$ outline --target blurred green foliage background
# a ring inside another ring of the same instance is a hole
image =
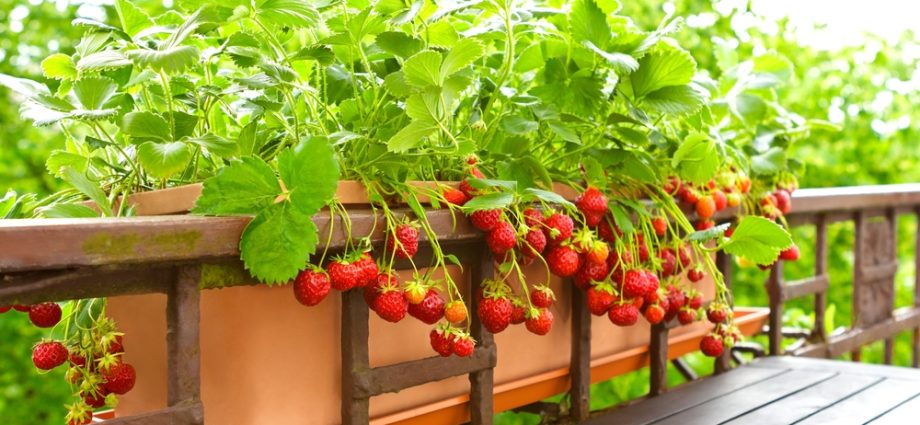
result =
[[[743,8],[726,11],[705,0],[623,2],[623,14],[632,17],[644,28],[653,29],[669,10],[689,20],[677,37],[693,53],[701,67],[714,76],[737,62],[760,52],[775,51],[789,58],[795,66],[794,80],[780,91],[783,106],[804,117],[828,120],[842,127],[839,132],[818,132],[794,148],[794,155],[808,165],[800,181],[802,188],[920,181],[920,150],[918,146],[917,102],[920,76],[917,72],[920,44],[914,34],[907,33],[895,43],[867,36],[865,45],[828,51],[811,48],[797,41],[788,24],[752,15]],[[114,11],[102,2],[0,0],[0,73],[41,80],[40,59],[73,45],[81,30],[70,23],[79,14],[113,19]],[[60,424],[69,390],[60,372],[40,376],[29,361],[31,347],[43,334],[30,326],[24,313],[9,312],[0,317],[0,424]],[[63,145],[63,136],[52,128],[40,129],[18,118],[18,102],[5,87],[0,90],[0,187],[42,195],[51,193],[61,184],[46,174],[44,162],[50,151]],[[850,321],[853,229],[851,224],[832,225],[829,232],[831,283],[828,328],[845,327]],[[604,408],[645,394],[648,389],[647,371],[638,371],[592,387],[592,408]],[[899,224],[899,254],[903,257],[897,279],[897,305],[912,304],[913,276],[912,256],[917,226],[913,218],[902,218]],[[762,284],[767,275],[755,269],[737,270],[733,281],[738,305],[767,305]],[[806,277],[813,271],[813,229],[795,229],[795,236],[802,250],[802,260],[787,267],[787,278]],[[791,305],[786,314],[786,324],[806,326],[812,322],[809,300]],[[499,424],[538,423],[535,415],[507,413],[498,415]],[[909,337],[903,336],[896,345],[895,364],[910,364]],[[712,364],[698,356],[688,356],[692,365],[701,373],[709,372]],[[864,359],[879,362],[882,356],[878,343],[864,351]],[[134,1],[151,12],[165,8],[160,0]],[[672,384],[681,383],[681,378],[672,371]]]

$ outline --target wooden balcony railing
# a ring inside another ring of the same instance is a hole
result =
[[[21,220],[0,222],[0,305],[159,292],[167,294],[168,407],[164,410],[110,420],[112,424],[170,423],[177,424],[204,424],[199,377],[199,288],[256,284],[246,274],[238,258],[238,240],[249,218],[207,218],[184,216],[130,218]],[[920,353],[920,293],[915,293],[915,307],[893,310],[896,216],[905,213],[920,215],[920,185],[883,186],[801,190],[794,195],[794,210],[788,217],[792,225],[816,225],[816,277],[796,282],[784,282],[781,262],[774,267],[767,286],[770,297],[770,354],[781,354],[783,339],[781,318],[784,304],[791,299],[815,295],[815,328],[785,350],[791,354],[834,357],[876,340],[886,340],[886,362],[891,360],[891,337],[899,332],[913,329],[914,366]],[[470,312],[473,334],[479,345],[470,358],[429,358],[372,369],[368,360],[368,310],[359,291],[349,291],[342,297],[342,423],[352,424],[368,423],[370,397],[460,375],[470,376],[469,419],[474,424],[491,424],[494,408],[493,370],[499,353],[491,336],[478,322],[475,310]],[[823,334],[827,292],[830,287],[827,271],[827,224],[850,219],[856,222],[856,262],[854,274],[854,325],[849,331],[834,335]],[[590,318],[582,293],[573,290],[571,356],[569,375],[570,408],[562,410],[565,421],[582,421],[605,413],[589,411],[589,392],[592,379]],[[493,267],[479,233],[462,219],[455,225],[447,211],[430,211],[427,216],[446,253],[456,255],[471,272],[474,283],[490,277]],[[651,396],[665,392],[667,364],[677,353],[668,353],[669,323],[652,327],[648,351]],[[378,248],[384,235],[369,211],[352,212],[352,235],[369,235]],[[343,248],[345,240],[344,225],[330,226],[329,216],[314,217],[323,241],[332,228],[332,250]],[[716,261],[730,283],[732,260],[721,254]],[[717,373],[730,368],[729,353],[716,360]],[[415,261],[425,263],[432,251],[425,246]],[[678,369],[693,377],[682,363],[676,363]],[[211,267],[220,267],[221,273],[208,273]],[[407,269],[409,264],[397,264],[397,268]],[[532,409],[547,407],[538,402]]]

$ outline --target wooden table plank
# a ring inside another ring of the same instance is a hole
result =
[[[686,384],[662,395],[644,400],[635,405],[617,409],[590,419],[583,424],[599,425],[615,423],[620,424],[648,424],[674,413],[691,408],[714,398],[728,394],[759,382],[785,374],[790,370],[779,368],[752,368],[747,367],[737,369],[725,374]]]
[[[920,382],[915,381],[887,378],[882,381],[850,397],[828,407],[797,423],[801,425],[832,424],[836,425],[863,424],[875,418],[881,413],[891,409],[920,394]],[[916,419],[910,423],[917,423]]]
[[[885,378],[859,375],[852,375],[840,374],[790,396],[777,401],[727,422],[727,424],[737,425],[748,424],[792,424],[844,399],[860,392],[882,381]]]
[[[829,371],[851,374],[872,376],[920,381],[920,369],[870,364],[846,361],[822,359],[786,356],[771,356],[756,360],[745,367],[784,368],[798,370],[806,370]]]
[[[737,417],[790,395],[827,380],[837,375],[833,372],[819,371],[791,371],[746,387],[721,397],[714,398],[709,401],[654,423],[658,425],[708,425],[717,424]]]
[[[903,403],[879,417],[868,423],[872,425],[900,425],[913,423],[917,423],[920,415],[920,395],[919,395]]]

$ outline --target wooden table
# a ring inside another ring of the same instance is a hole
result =
[[[920,370],[916,369],[786,356],[762,358],[726,373],[682,386],[655,398],[651,398],[592,419],[589,423],[625,425],[640,424],[672,425],[757,424],[832,424],[836,425],[857,424],[889,425],[920,424]]]

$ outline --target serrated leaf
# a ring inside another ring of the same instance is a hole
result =
[[[312,60],[317,62],[322,65],[329,65],[333,63],[335,56],[331,48],[327,46],[319,44],[304,48],[299,51],[289,59],[293,61],[300,60]]]
[[[672,167],[676,169],[680,177],[685,180],[699,184],[703,184],[713,178],[721,163],[721,158],[719,155],[714,141],[703,133],[692,133],[681,143],[674,155],[671,162]]]
[[[595,158],[591,156],[584,156],[581,160],[587,182],[591,185],[597,187],[607,187],[608,180],[606,171],[602,164]]]
[[[517,182],[512,180],[483,179],[477,178],[468,178],[467,181],[473,189],[481,189],[503,188],[509,191],[513,191],[517,190]]]
[[[0,84],[19,94],[29,98],[35,98],[41,95],[50,95],[48,88],[44,85],[29,79],[19,78],[4,74],[0,74]]]
[[[722,246],[723,251],[733,255],[746,258],[758,264],[764,265],[773,263],[777,258],[780,252],[793,244],[790,234],[783,228],[774,222],[759,216],[747,216],[742,218],[732,235]]]
[[[131,60],[122,54],[116,51],[102,51],[93,53],[78,60],[76,67],[80,72],[94,72],[125,67],[132,65]]]
[[[100,110],[111,98],[117,89],[117,85],[114,80],[106,77],[87,77],[79,80],[74,83],[73,90],[74,94],[82,107],[87,110]]]
[[[643,57],[639,62],[639,69],[631,74],[630,79],[632,90],[636,98],[641,98],[659,89],[670,86],[677,86],[689,84],[696,71],[696,64],[689,52],[672,46],[668,46],[654,51]]]
[[[423,0],[415,0],[409,7],[404,9],[399,13],[393,16],[390,20],[393,24],[397,25],[401,25],[412,21],[418,14],[420,10],[421,10],[425,3]]]
[[[438,129],[436,125],[427,122],[417,121],[413,121],[390,138],[387,143],[387,149],[391,152],[397,153],[404,152],[422,145],[423,138],[428,137]]]
[[[296,28],[303,28],[315,26],[320,20],[320,16],[316,9],[306,0],[265,0],[258,3],[256,9],[256,15],[260,18],[277,25],[289,26]]]
[[[786,169],[787,163],[787,156],[785,151],[782,148],[774,147],[761,154],[753,155],[751,158],[751,168],[754,173],[762,175],[770,175],[775,174]]]
[[[211,133],[207,133],[202,136],[186,139],[187,142],[196,144],[207,150],[210,153],[221,157],[228,158],[235,157],[240,155],[239,146],[234,142],[218,135]]]
[[[152,138],[166,141],[171,139],[168,123],[164,118],[151,112],[141,111],[126,113],[122,119],[121,129],[123,133],[130,136],[140,138]]]
[[[41,63],[42,72],[45,77],[59,80],[70,79],[75,79],[78,75],[76,66],[70,56],[60,53],[46,57]]]
[[[567,200],[557,193],[545,190],[534,188],[525,188],[525,193],[535,196],[536,198],[548,203],[556,204],[566,206],[575,206],[571,202]]]
[[[160,179],[166,179],[183,170],[188,166],[193,156],[193,152],[190,146],[183,142],[169,142],[165,143],[149,142],[145,142],[138,147],[137,153],[138,161],[151,176]]]
[[[296,146],[282,151],[278,157],[278,167],[281,178],[290,194],[290,200],[303,212],[311,215],[327,204],[332,199],[336,192],[340,172],[336,155],[330,143],[322,137],[312,137],[304,140]]]
[[[77,18],[72,21],[72,25],[80,27],[86,27],[94,30],[108,32],[114,34],[120,38],[127,41],[131,41],[131,37],[125,32],[118,28],[96,20],[84,18]]]
[[[381,33],[376,36],[376,45],[385,51],[399,57],[407,58],[421,51],[424,47],[424,43],[419,39],[402,32],[391,31]]]
[[[588,41],[601,48],[605,48],[612,37],[612,33],[604,13],[593,0],[575,0],[568,16],[569,25],[573,38],[579,42]]]
[[[238,161],[234,162],[220,169],[216,175],[204,180],[202,193],[191,213],[202,215],[244,215],[255,214],[273,204],[282,191],[277,178],[271,167],[260,158],[247,156]]]
[[[427,50],[418,53],[407,59],[403,66],[402,70],[408,83],[418,87],[437,86],[441,86],[443,82],[440,72],[442,62],[442,58],[441,54],[435,51]]]
[[[697,242],[705,242],[714,239],[723,235],[731,225],[731,223],[723,223],[708,229],[700,231],[696,231],[692,233],[687,236],[687,240]]]
[[[520,116],[513,115],[511,116],[507,116],[502,119],[502,127],[508,134],[520,135],[527,134],[539,130],[539,124],[535,121],[530,120]]]
[[[317,229],[310,216],[302,212],[288,201],[270,205],[259,213],[247,226],[242,235],[240,245],[241,257],[245,266],[254,277],[267,284],[285,283],[296,276],[306,265],[310,255],[314,252],[318,241]]]
[[[172,74],[178,73],[198,62],[199,56],[198,50],[192,46],[181,46],[168,47],[162,50],[137,49],[126,51],[125,55],[133,61],[136,65],[153,69],[153,70],[162,71]]]
[[[149,16],[140,8],[127,0],[115,0],[115,9],[119,17],[119,20],[123,31],[132,37],[136,35],[140,32],[152,26],[153,23]]]
[[[662,113],[669,114],[691,114],[699,110],[707,99],[704,93],[696,89],[691,85],[681,85],[679,86],[670,86],[659,89],[647,94],[642,100],[642,105],[649,109]]]
[[[41,215],[46,218],[94,218],[99,216],[99,213],[95,210],[83,204],[55,204],[41,209],[40,210]]]
[[[623,157],[623,161],[621,167],[622,172],[626,175],[641,182],[650,183],[655,183],[659,181],[656,171],[648,162],[642,160],[635,153],[629,153]]]
[[[481,210],[498,209],[505,208],[513,202],[514,198],[513,193],[503,192],[498,192],[474,197],[464,205],[463,210],[467,212],[471,212]]]
[[[88,179],[85,174],[69,167],[65,167],[61,169],[61,174],[65,180],[90,199],[96,203],[105,216],[112,216],[111,205],[102,188],[96,183]]]
[[[461,40],[452,47],[444,58],[441,66],[440,77],[443,82],[450,76],[465,68],[483,56],[485,49],[482,43],[478,40],[474,38],[466,38]]]
[[[636,71],[639,67],[639,63],[635,58],[628,54],[617,52],[608,52],[600,48],[590,41],[585,41],[584,44],[588,49],[594,52],[606,60],[619,75],[627,74]]]

